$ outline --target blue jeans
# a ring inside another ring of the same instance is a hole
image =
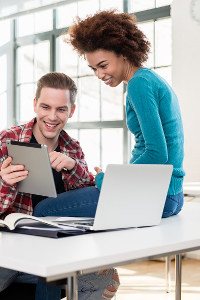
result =
[[[76,190],[72,190],[61,194],[59,194],[57,198],[47,198],[42,201],[35,207],[34,212],[34,216],[42,217],[45,216],[66,216],[89,217],[94,217],[95,215],[97,205],[99,196],[99,192],[96,188],[92,186],[92,187],[81,188]],[[179,213],[183,206],[184,199],[183,192],[176,195],[168,195],[166,199],[162,217],[165,218]]]
[[[93,186],[68,191],[61,194],[58,194],[57,198],[47,198],[43,200],[38,204],[36,206],[33,215],[39,217],[52,216],[87,217],[94,217],[95,215],[97,205],[99,197],[99,190]]]
[[[106,289],[108,285],[109,286],[115,287],[116,291],[119,285],[119,282],[115,280],[118,276],[118,274],[116,278],[116,269],[110,269],[105,272],[101,273],[96,272],[91,274],[82,275],[78,277],[78,300],[100,300],[111,299],[105,295],[114,295],[115,293],[110,292]],[[61,300],[61,289],[66,287],[54,286],[49,285],[44,282],[38,282],[38,278],[33,275],[7,269],[0,267],[0,292],[9,286],[12,282],[19,283],[23,283],[36,284],[35,299],[40,300]],[[1,293],[0,298],[1,300]]]
[[[176,195],[169,195],[167,196],[163,212],[162,218],[166,218],[171,216],[173,215],[177,215],[181,210],[183,206],[184,200],[184,196],[182,191],[181,193],[180,193]]]

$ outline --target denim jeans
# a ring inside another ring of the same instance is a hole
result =
[[[93,186],[82,188],[73,190],[58,194],[57,198],[47,198],[43,200],[38,204],[36,206],[33,214],[38,217],[51,216],[87,217],[94,217],[95,215],[97,205],[99,196],[99,190]]]
[[[182,191],[181,193],[180,193],[176,195],[169,195],[167,196],[163,212],[162,218],[166,218],[171,216],[173,215],[177,215],[181,210],[183,206],[184,200],[184,196]]]
[[[61,194],[59,194],[57,198],[47,198],[42,201],[35,207],[34,212],[34,216],[42,217],[45,216],[65,216],[90,217],[94,217],[96,210],[97,205],[99,196],[99,192],[96,188],[92,186],[92,187],[81,188],[76,190],[72,190]],[[166,199],[162,217],[165,218],[179,213],[183,206],[184,200],[183,192],[176,195],[168,195]]]
[[[108,285],[109,286],[115,287],[116,291],[119,285],[119,282],[115,280],[116,273],[116,269],[110,269],[103,273],[99,272],[78,276],[78,299],[83,300],[93,300],[112,299],[105,295],[112,295],[112,292],[110,292],[106,289]],[[19,283],[23,283],[36,284],[35,299],[40,300],[61,300],[61,289],[66,287],[56,286],[52,286],[40,281],[38,283],[38,278],[33,275],[19,272],[3,268],[0,268],[0,292],[9,286],[12,282]],[[1,293],[0,298],[1,300]]]

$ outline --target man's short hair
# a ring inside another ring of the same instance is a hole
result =
[[[63,73],[57,72],[50,72],[41,77],[38,81],[37,84],[36,97],[35,95],[36,101],[39,99],[41,92],[42,88],[47,87],[53,88],[56,89],[60,89],[69,90],[70,94],[70,100],[72,108],[73,106],[74,105],[77,92],[77,88],[75,83],[70,77]]]

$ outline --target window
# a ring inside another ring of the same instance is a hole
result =
[[[79,140],[84,151],[91,170],[95,164],[105,168],[108,163],[128,163],[130,156],[130,143],[134,144],[134,140],[130,141],[130,135],[126,126],[124,103],[124,88],[123,84],[115,88],[111,88],[100,82],[87,65],[86,61],[80,58],[70,46],[63,42],[62,34],[66,32],[77,15],[82,18],[99,10],[115,8],[120,12],[124,11],[136,14],[140,27],[144,32],[151,43],[151,51],[147,66],[153,69],[171,83],[171,29],[170,6],[173,0],[72,0],[56,7],[54,3],[46,9],[43,8],[20,16],[13,21],[8,20],[0,21],[0,28],[4,33],[0,38],[0,102],[1,106],[0,119],[0,129],[5,128],[8,124],[7,112],[9,107],[13,106],[14,121],[12,125],[28,122],[34,116],[33,105],[37,80],[46,73],[52,71],[64,72],[73,78],[78,87],[77,106],[74,116],[69,121],[66,128],[70,135]],[[14,72],[7,68],[14,53]],[[14,75],[11,81],[6,78],[8,73]],[[12,26],[16,34],[11,37],[10,33]],[[12,48],[12,52],[5,50],[7,44]],[[14,94],[11,88],[14,80]],[[15,99],[10,100],[15,93]]]
[[[53,29],[53,19],[52,10],[46,10],[44,11],[43,11],[19,17],[17,21],[17,37],[22,37],[28,35],[37,34],[37,33],[49,31]]]
[[[164,78],[171,86],[171,70],[172,60],[171,29],[170,5],[172,2],[172,0],[132,0],[130,5],[131,9],[130,13],[135,13],[136,16],[139,23],[139,27],[145,34],[147,38],[151,44],[151,50],[148,61],[146,62],[146,66],[152,69]],[[130,148],[133,149],[134,145],[134,139],[135,138],[131,137]]]
[[[87,161],[91,170],[95,165],[99,165],[104,168],[108,162],[123,163],[123,130],[127,131],[123,111],[123,84],[115,89],[111,89],[100,82],[96,77],[91,69],[87,65],[86,61],[78,56],[71,47],[63,42],[63,37],[58,35],[56,39],[56,50],[57,56],[55,69],[61,72],[65,72],[74,79],[77,84],[78,89],[77,106],[74,116],[68,123],[68,130],[71,130],[71,134],[75,133],[78,138],[85,153]],[[119,11],[123,11],[123,0],[98,1],[90,0],[85,0],[78,2],[74,2],[57,9],[57,28],[62,28],[62,26],[70,26],[73,20],[70,16],[78,14],[79,18],[84,18],[87,14],[91,14],[100,9],[116,8],[117,7]],[[118,154],[110,153],[110,149],[121,142],[121,145],[116,146]],[[78,126],[78,131],[74,131]]]
[[[0,108],[1,106],[0,113],[0,131],[6,128],[7,126],[7,57],[4,53],[4,55],[0,56],[0,71],[1,69],[0,76]]]
[[[26,122],[34,117],[33,106],[33,101],[35,93],[36,87],[36,82],[41,76],[50,71],[50,41],[43,41],[36,44],[30,44],[17,48],[16,54],[17,60],[17,79],[16,90],[17,104],[16,119],[18,123],[22,123]]]
[[[4,21],[0,21],[0,33],[1,31],[0,40],[0,47],[4,45],[10,41],[10,34],[11,30],[10,25],[10,20],[2,20]]]
[[[8,113],[8,84],[8,55],[9,49],[8,45],[10,41],[11,37],[11,27],[10,20],[2,20],[4,21],[0,21],[0,33],[1,31],[0,38],[0,105],[1,109],[0,110],[0,131],[6,128],[7,127],[8,119],[7,115]]]

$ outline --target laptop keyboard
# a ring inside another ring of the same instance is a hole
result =
[[[82,221],[74,222],[74,224],[78,225],[82,225],[93,226],[94,220],[90,221],[84,221],[86,220]]]
[[[86,219],[77,219],[77,220],[75,219],[63,221],[58,221],[57,220],[58,224],[63,225],[76,226],[80,226],[81,228],[81,225],[86,226],[93,226],[94,222],[94,218],[88,218]]]

